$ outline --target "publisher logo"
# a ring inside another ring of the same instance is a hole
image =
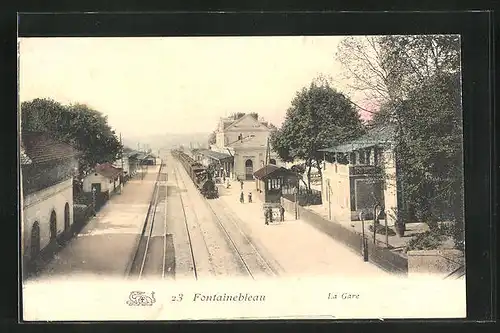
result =
[[[152,291],[150,295],[142,291],[132,291],[129,296],[129,300],[126,303],[130,306],[152,306],[156,301],[155,297],[154,296],[154,291],[153,293]]]

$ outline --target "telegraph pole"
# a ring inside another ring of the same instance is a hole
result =
[[[124,175],[124,169],[123,156],[124,148],[123,150],[122,136],[120,131],[120,137],[121,155],[121,167],[122,173],[120,181],[120,194],[123,187]]]
[[[269,138],[267,138],[266,153],[265,162],[265,166],[267,166],[269,161],[268,158],[270,154],[269,153]]]

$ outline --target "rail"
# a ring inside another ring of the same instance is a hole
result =
[[[223,233],[226,238],[240,261],[246,272],[252,279],[255,279],[254,273],[247,260],[237,244],[236,243],[227,227],[223,223],[219,213],[218,214],[210,202],[207,200],[197,191],[196,191],[203,201],[207,206],[215,218],[220,229]],[[255,256],[261,265],[265,267],[266,271],[270,273],[275,276],[279,275],[277,271],[267,262],[254,245],[253,243],[241,229],[236,222],[230,219],[235,228],[242,237],[244,239],[244,243],[249,245],[251,255]],[[188,172],[185,165],[179,160],[184,168],[186,172]],[[184,180],[181,179],[181,181],[185,184]]]
[[[191,258],[193,266],[193,273],[196,280],[198,280],[197,267],[193,248],[191,235],[188,224],[187,219],[187,215],[185,210],[184,201],[183,201],[181,193],[179,191],[179,196],[183,213],[184,218],[184,222],[188,238],[190,251]],[[174,171],[174,176],[177,184],[179,184],[179,177],[177,176],[177,172],[175,169]],[[177,165],[176,167],[173,168],[177,168]],[[184,182],[182,179],[181,180]]]
[[[137,243],[136,250],[133,257],[130,267],[128,269],[127,275],[130,277],[137,274],[140,280],[143,272],[149,244],[149,240],[151,236],[153,228],[154,220],[154,216],[151,220],[152,209],[154,208],[153,216],[155,214],[156,210],[158,190],[158,184],[163,165],[163,163],[161,163],[156,177],[154,186],[150,201],[149,202],[148,208],[141,233],[139,235],[139,239]],[[145,238],[148,225],[151,225],[149,233],[147,235],[145,247],[142,252],[142,245]],[[140,259],[140,265],[137,273],[134,268],[138,265],[137,264],[141,255],[143,259]]]

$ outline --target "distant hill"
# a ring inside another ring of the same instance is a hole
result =
[[[207,146],[208,138],[210,133],[187,133],[183,134],[173,133],[167,133],[162,135],[146,135],[138,137],[122,136],[123,143],[124,145],[133,149],[137,149],[139,144],[141,148],[145,147],[147,144],[154,153],[160,149],[171,149],[180,145],[187,147],[189,147],[191,143],[194,147],[198,144]]]

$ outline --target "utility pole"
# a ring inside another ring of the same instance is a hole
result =
[[[124,154],[122,139],[121,131],[120,133],[120,137],[121,155],[121,167],[122,173],[120,181],[120,194],[123,187],[124,173],[123,152]]]
[[[269,138],[267,138],[266,153],[265,162],[265,166],[267,166],[269,161],[269,159],[268,159],[270,154],[269,153]]]

